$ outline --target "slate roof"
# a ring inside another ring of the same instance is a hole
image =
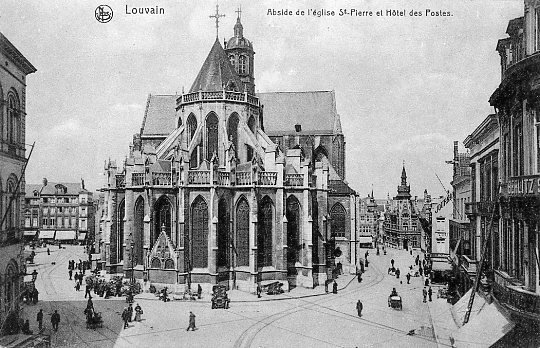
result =
[[[309,91],[307,92],[281,92],[259,93],[257,95],[264,106],[264,124],[265,132],[270,136],[290,134],[296,134],[295,125],[300,123],[303,134],[342,134],[340,121],[336,110],[335,95],[334,91]]]
[[[222,91],[231,81],[235,83],[236,90],[242,92],[241,88],[243,85],[239,77],[231,65],[227,55],[217,37],[213,45],[195,80],[190,89],[190,93],[196,92],[200,90],[205,91]]]
[[[141,128],[142,132],[142,135],[159,135],[166,136],[176,129],[176,100],[178,96],[174,95],[148,95],[147,104],[144,117]]]
[[[56,184],[60,184],[66,187],[67,191],[66,195],[78,195],[82,191],[88,191],[82,189],[81,183],[60,183],[48,182],[47,185],[43,188],[42,195],[56,195]],[[32,197],[34,190],[40,191],[42,187],[42,184],[26,184],[25,187],[26,197]]]

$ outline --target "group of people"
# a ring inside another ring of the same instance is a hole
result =
[[[51,320],[52,328],[57,332],[60,321],[60,315],[56,309],[53,314],[52,312],[50,322]],[[40,332],[43,330],[43,324],[44,314],[43,309],[40,309],[37,314],[36,321],[37,319],[38,324],[38,328]],[[22,332],[26,334],[32,334],[32,331],[30,329],[30,325],[29,320],[26,320],[22,326]]]
[[[134,320],[138,322],[142,321],[142,317],[143,312],[142,307],[137,303],[134,309],[132,303],[129,303],[128,307],[125,307],[123,311],[121,316],[124,323],[124,329],[128,328],[129,324],[128,323],[133,321]],[[133,320],[133,317],[133,312],[135,312],[135,316]]]

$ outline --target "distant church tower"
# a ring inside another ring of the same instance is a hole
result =
[[[235,69],[243,84],[241,91],[242,92],[246,91],[253,95],[255,94],[254,73],[254,52],[252,43],[243,36],[243,27],[241,23],[241,11],[240,9],[236,11],[238,14],[237,21],[234,27],[234,36],[225,43],[225,50],[229,58],[231,64]]]

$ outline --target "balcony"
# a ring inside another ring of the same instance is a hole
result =
[[[223,172],[218,172],[218,185],[223,186],[230,186],[231,180],[231,173],[229,172],[225,172],[221,171]]]
[[[116,187],[119,188],[124,188],[125,186],[125,176],[121,174],[117,174],[115,178],[116,180]]]
[[[303,186],[304,182],[304,175],[302,174],[286,174],[285,176],[285,180],[284,185],[286,186],[290,186],[299,187]]]
[[[236,185],[238,186],[242,186],[251,185],[252,183],[252,175],[251,171],[249,172],[237,172],[236,175]]]
[[[518,282],[514,280],[503,272],[495,271],[495,280],[493,284],[493,294],[497,300],[514,314],[525,318],[540,321],[540,295],[523,288]]]
[[[190,170],[188,173],[188,184],[193,185],[209,185],[210,183],[210,171],[208,170]]]
[[[248,92],[243,93],[239,92],[229,91],[222,90],[222,91],[205,92],[201,91],[192,93],[184,94],[178,97],[177,102],[177,108],[188,104],[197,102],[214,101],[229,101],[248,104],[254,106],[259,107],[259,102],[258,98],[247,93]]]
[[[132,173],[132,186],[143,186],[144,184],[144,173]]]
[[[152,175],[152,185],[157,186],[173,186],[172,173],[157,172],[153,172]]]

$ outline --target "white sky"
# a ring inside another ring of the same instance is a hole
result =
[[[255,84],[259,92],[279,91],[335,90],[338,110],[347,142],[347,181],[364,197],[373,188],[377,199],[396,195],[404,159],[413,195],[421,196],[425,188],[436,197],[444,193],[435,172],[449,189],[452,167],[443,162],[452,158],[453,140],[463,141],[492,110],[487,100],[500,82],[499,56],[495,50],[497,40],[504,37],[509,20],[523,15],[523,1],[480,0],[428,1],[409,0],[281,1],[222,1],[219,10],[227,16],[220,23],[220,40],[231,37],[236,19],[235,9],[241,3],[244,35],[253,42],[255,51]],[[215,12],[215,1],[157,0],[151,1],[83,0],[1,0],[0,5],[0,30],[30,61],[38,70],[27,79],[27,143],[37,142],[27,170],[27,183],[40,183],[43,176],[54,182],[77,182],[83,177],[89,189],[96,189],[101,185],[104,160],[110,158],[122,161],[133,136],[140,128],[148,94],[171,94],[189,89],[215,39],[215,24],[208,16]],[[450,10],[453,17],[327,17],[267,16],[268,8],[293,10],[313,8],[334,10],[355,8],[360,10],[413,9],[423,11],[428,8]],[[165,16],[125,15],[125,6],[145,6],[164,7]],[[108,4],[115,12],[113,20],[106,24],[97,23],[93,12],[99,4]]]

